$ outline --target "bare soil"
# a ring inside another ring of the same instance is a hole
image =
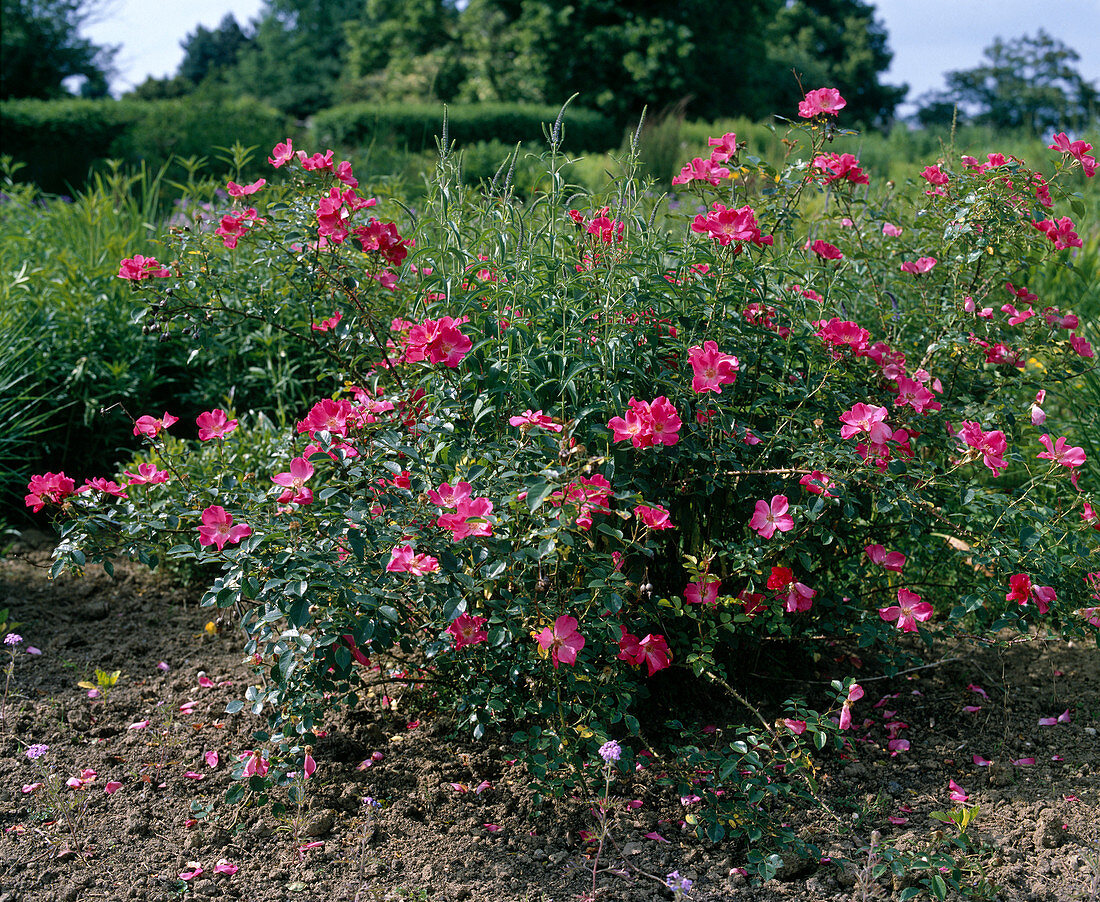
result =
[[[49,546],[46,537],[27,535],[0,562],[0,610],[7,606],[24,641],[15,657],[0,744],[0,901],[175,900],[185,897],[281,902],[285,900],[579,900],[592,891],[594,862],[598,867],[595,898],[639,902],[674,898],[658,880],[674,870],[694,882],[688,900],[823,900],[894,898],[921,875],[873,878],[872,830],[884,844],[910,853],[934,847],[953,831],[929,815],[951,809],[949,779],[980,806],[969,857],[984,897],[1006,902],[1096,899],[1100,878],[1100,660],[1095,644],[1033,640],[1000,648],[934,648],[936,665],[887,680],[860,673],[867,694],[857,707],[852,749],[820,761],[822,786],[833,813],[808,812],[795,825],[822,850],[819,858],[789,861],[775,880],[755,885],[743,876],[744,846],[700,843],[683,823],[683,808],[642,771],[614,789],[642,806],[615,808],[611,839],[595,860],[596,820],[580,798],[536,805],[528,777],[503,737],[475,743],[444,717],[417,710],[335,712],[312,752],[318,764],[303,805],[282,815],[223,803],[231,768],[261,722],[249,715],[224,713],[253,678],[232,625],[216,633],[204,628],[212,614],[196,605],[196,596],[136,566],[121,566],[113,579],[94,567],[84,576],[48,580]],[[24,752],[34,742],[50,746],[38,762],[51,772],[65,800],[75,800],[73,831],[46,788],[23,792],[44,774]],[[90,699],[77,682],[92,679],[96,667],[122,675],[106,698]],[[885,723],[902,721],[912,748],[891,758]],[[63,785],[87,768],[95,779],[77,791]],[[214,872],[222,858],[239,869],[231,875]],[[1069,710],[1062,723],[1038,725]]]

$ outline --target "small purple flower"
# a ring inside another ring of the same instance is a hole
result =
[[[616,741],[610,740],[602,745],[599,750],[598,754],[606,763],[610,763],[619,761],[621,757],[621,747]]]
[[[27,758],[33,760],[40,758],[48,752],[49,746],[45,744],[33,744],[27,748],[26,753]]]
[[[685,894],[691,891],[693,881],[687,878],[682,878],[677,869],[666,876],[666,885],[669,889],[678,894]]]
[[[24,639],[19,635],[14,633],[10,633],[5,636],[4,645],[13,647],[22,643]]]

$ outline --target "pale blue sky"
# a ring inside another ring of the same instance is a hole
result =
[[[1086,78],[1100,83],[1100,0],[876,0],[877,16],[886,22],[895,61],[885,80],[891,83],[909,82],[911,99],[942,84],[943,71],[970,68],[980,61],[983,49],[997,36],[1008,38],[1035,33],[1040,27],[1081,54],[1079,69]],[[211,29],[230,11],[242,25],[259,12],[263,0],[189,0],[180,3],[163,0],[108,0],[103,17],[84,31],[97,43],[123,46],[117,58],[119,74],[114,84],[117,93],[141,82],[148,75],[161,76],[173,73],[182,58],[179,41],[200,23]]]

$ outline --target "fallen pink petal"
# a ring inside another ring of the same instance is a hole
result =
[[[178,875],[181,880],[190,881],[204,873],[204,869],[199,865],[189,864],[192,870],[180,872]]]
[[[1027,757],[1023,758],[1012,760],[1012,765],[1020,767],[1027,766],[1031,766],[1035,764],[1035,758],[1031,757]]]
[[[188,779],[199,781],[205,779],[205,775],[193,771],[189,771],[185,772],[183,776]]]
[[[502,828],[498,825],[490,823],[485,823],[484,826],[487,831],[491,833],[495,833],[499,832]]]
[[[950,790],[949,797],[952,801],[961,803],[967,801],[969,797],[967,793],[952,779],[948,781]]]
[[[116,781],[108,781],[105,785],[104,789],[107,794],[113,794],[120,789],[124,785],[120,782]]]
[[[976,754],[973,754],[972,759],[974,764],[980,767],[986,767],[991,766],[992,762]]]
[[[219,763],[219,753],[215,750],[205,752],[204,756],[204,760],[207,766],[211,768],[216,768]]]
[[[237,873],[240,868],[236,865],[231,863],[226,859],[219,859],[213,869],[214,873],[231,876]]]
[[[643,835],[645,838],[664,843],[670,842],[662,836],[656,832],[651,832]]]
[[[150,720],[144,720],[132,723],[126,728],[129,730],[142,730],[147,728],[150,724]]]

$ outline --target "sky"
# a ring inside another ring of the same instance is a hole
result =
[[[981,62],[982,52],[997,36],[1008,38],[1035,33],[1040,27],[1079,53],[1078,72],[1100,84],[1100,0],[874,0],[878,19],[885,21],[895,60],[883,80],[890,84],[909,83],[911,100],[929,90],[942,87],[944,71],[972,68]],[[97,44],[123,45],[115,61],[119,72],[112,86],[116,94],[138,85],[150,74],[157,77],[174,74],[182,58],[180,41],[200,24],[214,29],[226,13],[232,12],[243,26],[258,13],[264,0],[189,0],[179,3],[168,0],[107,0],[99,20],[86,26],[83,32]]]

